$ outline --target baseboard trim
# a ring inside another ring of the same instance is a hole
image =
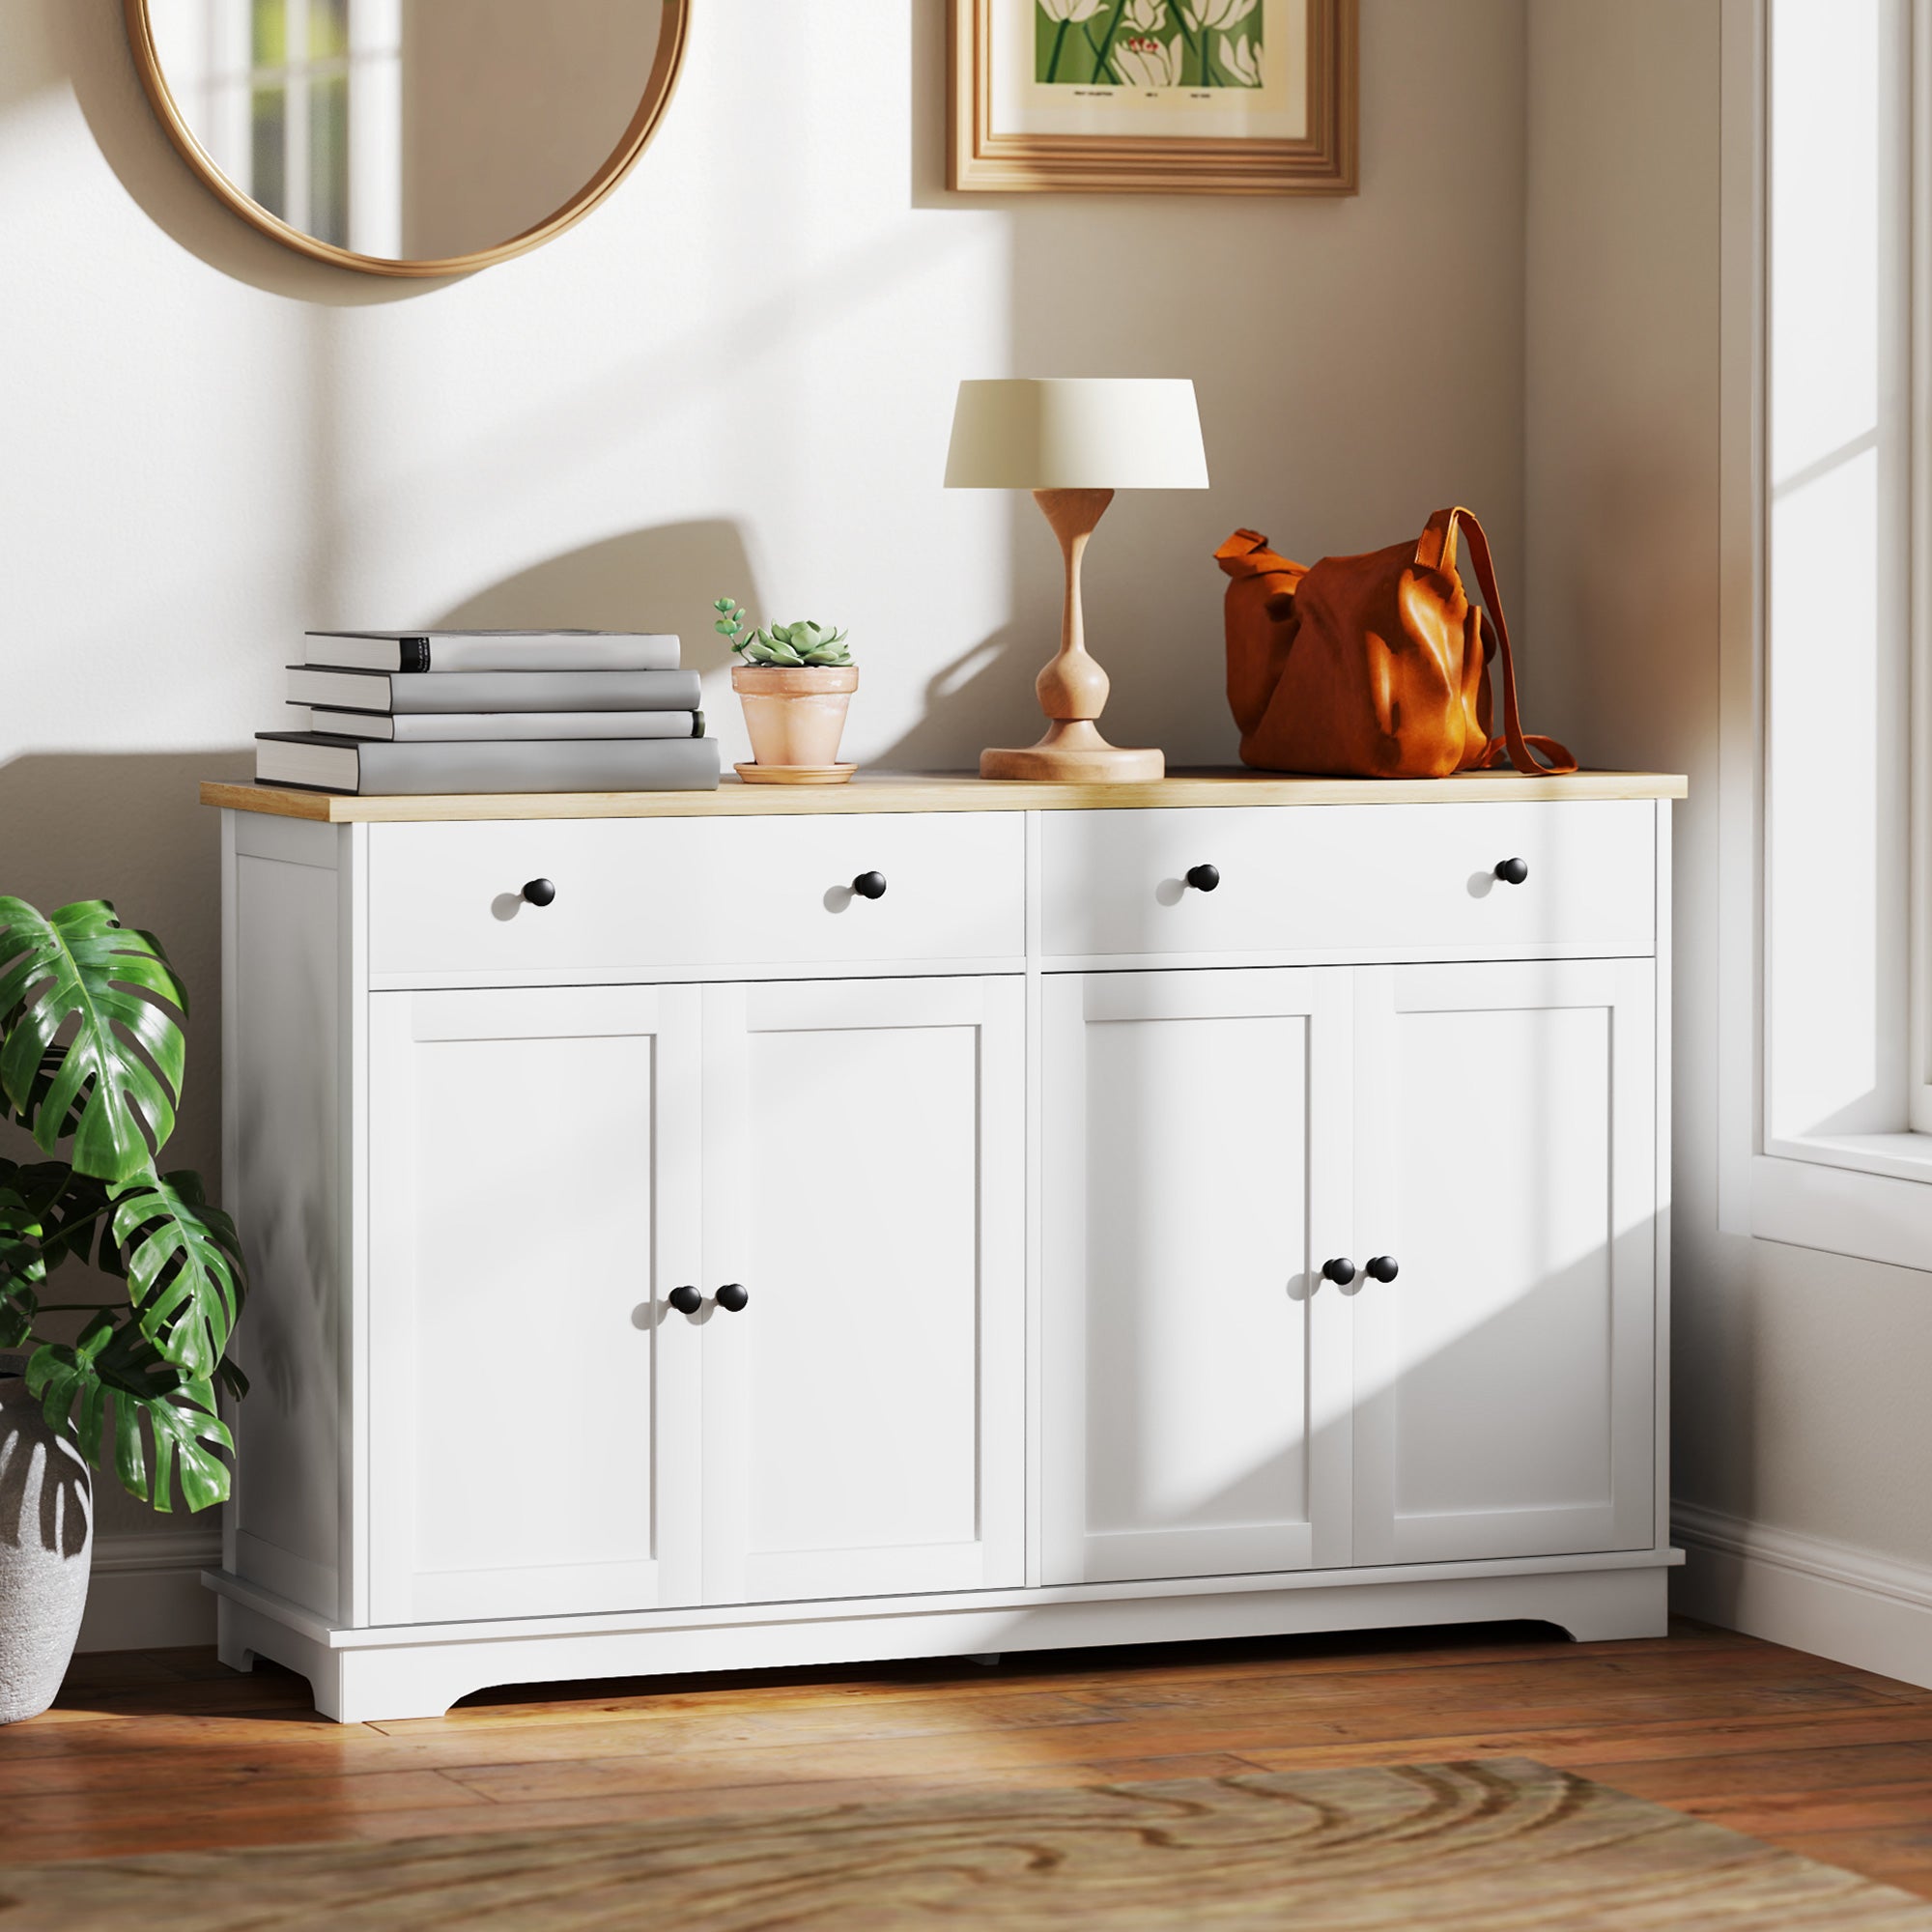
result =
[[[1932,1569],[1905,1565],[1852,1547],[1768,1526],[1691,1504],[1673,1503],[1673,1539],[1687,1548],[1688,1561],[1672,1583],[1672,1607],[1689,1616],[1913,1684],[1932,1688]]]
[[[216,1641],[215,1603],[200,1579],[204,1570],[220,1562],[221,1541],[218,1531],[198,1530],[190,1533],[145,1533],[99,1537],[95,1546],[87,1605],[76,1648],[81,1652],[211,1645]]]

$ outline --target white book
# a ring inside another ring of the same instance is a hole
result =
[[[721,775],[718,741],[703,738],[671,740],[493,741],[403,745],[298,733],[257,733],[256,781],[364,795],[716,789]]]
[[[428,630],[388,632],[313,631],[306,633],[305,661],[308,665],[413,674],[499,670],[660,670],[679,668],[680,639],[676,635],[596,632],[585,630],[526,631],[523,630],[449,631]]]
[[[367,740],[402,743],[497,740],[644,739],[703,737],[704,714],[700,711],[473,713],[423,713],[392,715],[296,705],[298,714],[306,711],[305,727],[310,732]]]
[[[695,670],[497,670],[423,675],[294,665],[287,668],[286,697],[290,702],[393,715],[664,710],[690,713],[701,705],[701,680]]]

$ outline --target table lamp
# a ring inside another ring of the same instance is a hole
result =
[[[1041,740],[1027,749],[986,749],[980,759],[980,778],[1076,782],[1155,781],[1164,776],[1164,755],[1159,749],[1121,749],[1108,744],[1095,726],[1110,689],[1107,674],[1085,648],[1080,571],[1087,543],[1118,488],[1206,488],[1208,481],[1193,386],[1184,379],[968,380],[960,384],[945,479],[947,488],[1029,488],[1063,547],[1066,581],[1060,652],[1039,674],[1036,687],[1049,725]]]

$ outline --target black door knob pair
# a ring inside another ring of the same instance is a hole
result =
[[[694,1286],[682,1285],[673,1289],[667,1297],[670,1308],[691,1317],[701,1310],[703,1297]],[[715,1298],[719,1306],[729,1312],[741,1312],[749,1303],[749,1293],[741,1284],[727,1283],[718,1290]]]
[[[1323,1277],[1339,1286],[1347,1286],[1354,1280],[1357,1270],[1352,1261],[1347,1258],[1335,1258],[1327,1261],[1321,1270]],[[1399,1273],[1399,1264],[1394,1257],[1384,1255],[1372,1258],[1366,1264],[1365,1271],[1371,1278],[1383,1283],[1393,1281]]]

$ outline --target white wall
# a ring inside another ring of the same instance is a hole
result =
[[[1719,1087],[1720,940],[1748,947],[1718,870],[1719,781],[1750,786],[1750,672],[1721,659],[1720,592],[1736,559],[1720,522],[1722,468],[1736,420],[1723,414],[1721,331],[1739,322],[1719,268],[1742,238],[1720,220],[1720,156],[1744,130],[1719,111],[1726,50],[1717,0],[1534,0],[1529,10],[1526,465],[1529,634],[1539,646],[1535,688],[1555,732],[1573,731],[1594,760],[1688,772],[1676,840],[1674,1481],[1690,1560],[1682,1601],[1700,1615],[1932,1683],[1932,1515],[1924,1504],[1932,1418],[1923,1388],[1932,1351],[1932,1280],[1906,1270],[1719,1232]]]
[[[1394,541],[1455,498],[1484,511],[1514,591],[1522,549],[1523,0],[1368,0],[1363,21],[1362,193],[1347,200],[950,196],[943,191],[943,0],[702,0],[679,97],[638,170],[590,220],[535,254],[449,287],[394,286],[302,264],[220,212],[166,147],[135,84],[112,0],[13,0],[0,14],[0,232],[8,241],[0,317],[0,837],[7,887],[44,904],[102,894],[165,937],[196,996],[189,1094],[173,1157],[215,1165],[215,823],[192,802],[196,777],[243,769],[250,731],[279,724],[278,672],[304,626],[443,621],[671,625],[692,640],[728,753],[744,753],[706,607],[728,591],[777,619],[807,613],[848,621],[864,673],[848,748],[866,761],[966,766],[983,745],[1037,735],[1031,681],[1057,637],[1057,554],[1030,503],[937,487],[956,380],[998,372],[1192,375],[1200,387],[1214,490],[1121,498],[1089,561],[1089,637],[1116,678],[1109,735],[1197,762],[1234,754],[1221,687],[1218,541],[1249,523],[1302,558]],[[138,1598],[106,1558],[97,1578],[96,1642],[192,1634],[201,1605],[186,1573]],[[109,1497],[102,1520],[123,1532],[207,1526],[150,1520]]]

